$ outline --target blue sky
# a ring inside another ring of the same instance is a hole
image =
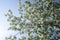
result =
[[[9,26],[9,22],[8,24],[7,19],[4,14],[6,14],[10,8],[13,12],[13,13],[17,14],[18,12],[18,0],[0,0],[0,40],[6,40],[4,39],[6,35],[7,36],[8,36],[13,33],[15,33],[7,30]]]
[[[7,16],[6,18],[4,14],[6,14],[10,8],[12,10],[14,14],[18,16],[18,0],[0,0],[0,40],[5,40],[5,37],[11,35],[9,34],[14,34],[14,32],[6,30],[8,29],[10,25],[9,26],[9,22],[7,22]],[[24,0],[21,1],[24,2]]]

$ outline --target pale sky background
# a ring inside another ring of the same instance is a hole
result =
[[[7,17],[5,17],[4,13],[5,15],[10,8],[13,12],[13,13],[17,14],[18,12],[18,0],[0,0],[0,40],[5,40],[5,36],[9,36],[9,34],[11,34],[15,33],[7,30],[9,26],[9,23],[7,21]]]
[[[10,8],[12,10],[14,14],[18,16],[18,0],[0,0],[0,40],[5,40],[5,37],[11,35],[9,34],[14,34],[14,32],[6,30],[9,28],[9,22],[7,20],[7,16],[6,18],[4,14],[6,14]],[[24,0],[21,1],[24,2]]]

